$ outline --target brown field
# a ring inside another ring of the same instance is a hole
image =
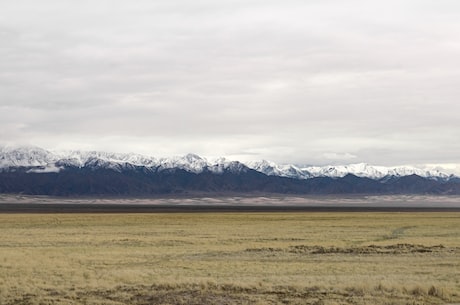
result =
[[[460,303],[460,213],[342,213],[264,213],[114,214],[0,214],[0,304],[447,304]]]

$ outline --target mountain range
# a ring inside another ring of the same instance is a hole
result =
[[[104,195],[111,196],[147,196],[152,195],[210,193],[218,194],[229,193],[271,193],[294,194],[460,194],[460,177],[435,169],[429,170],[408,166],[391,167],[375,166],[363,163],[337,166],[308,166],[282,165],[267,161],[251,162],[244,163],[221,158],[210,160],[194,154],[170,158],[157,158],[136,154],[126,154],[89,151],[75,151],[53,152],[37,147],[0,147],[0,193],[16,193],[37,195],[78,196]]]

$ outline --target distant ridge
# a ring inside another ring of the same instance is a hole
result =
[[[338,166],[312,167],[300,167],[293,165],[280,165],[267,161],[244,163],[223,158],[209,160],[193,154],[170,158],[157,158],[134,154],[122,154],[92,151],[88,152],[82,151],[52,152],[38,147],[0,147],[0,193],[17,193],[41,195],[75,196],[98,195],[131,196],[145,196],[155,194],[220,193],[271,193],[294,194],[460,194],[460,178],[454,175],[436,170],[425,170],[409,166],[393,167],[372,166],[364,163]]]

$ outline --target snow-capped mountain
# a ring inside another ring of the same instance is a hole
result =
[[[97,161],[102,161],[106,163],[124,164],[128,164],[136,166],[143,166],[150,167],[155,166],[156,162],[157,162],[155,158],[147,157],[142,155],[136,154],[122,154],[112,153],[93,151],[63,151],[65,152],[48,153],[54,156],[55,160],[59,162],[64,165],[79,167],[91,164]]]
[[[0,193],[16,193],[38,195],[69,196],[91,196],[95,195],[124,196],[145,196],[167,194],[179,194],[204,193],[208,194],[241,193],[313,194],[317,195],[332,194],[437,194],[460,195],[460,178],[443,171],[436,167],[421,168],[408,166],[392,167],[374,166],[363,163],[337,166],[306,166],[282,165],[267,161],[242,163],[221,158],[211,160],[192,154],[169,158],[158,158],[135,154],[125,154],[90,151],[76,151],[54,152],[35,147],[0,147]]]
[[[35,147],[0,147],[0,169],[6,170],[17,168],[28,168],[30,172],[56,172],[67,167],[88,168],[101,168],[119,171],[135,167],[141,167],[151,170],[160,171],[178,169],[197,174],[207,171],[218,174],[226,171],[237,172],[241,172],[248,169],[245,165],[237,161],[231,161],[224,158],[209,161],[206,159],[194,154],[188,154],[184,156],[168,158],[158,158],[131,153],[113,153],[93,151],[69,151],[53,152]]]
[[[54,155],[47,151],[43,149],[35,147],[19,147],[15,148],[9,147],[0,147],[0,168],[19,167],[35,167],[46,166],[49,164],[53,163],[57,160]]]
[[[283,165],[268,161],[251,162],[243,163],[236,161],[231,161],[224,158],[209,160],[194,154],[169,158],[158,158],[131,153],[113,153],[93,151],[71,151],[53,152],[37,147],[0,147],[0,170],[6,170],[16,168],[26,168],[30,172],[57,172],[67,167],[86,168],[100,168],[109,169],[120,172],[126,169],[140,167],[153,171],[161,171],[178,169],[197,174],[205,172],[220,174],[226,171],[237,172],[242,172],[252,169],[269,176],[275,176],[299,179],[308,179],[318,177],[340,178],[350,174],[360,177],[376,180],[387,179],[391,177],[401,177],[416,175],[424,178],[447,181],[455,176],[450,173],[443,172],[437,169],[429,170],[408,166],[388,167],[371,165],[363,163],[333,166],[313,166],[301,167],[290,164]]]
[[[293,165],[279,165],[275,163],[263,160],[265,161],[248,163],[248,166],[267,175],[271,175],[301,179],[306,179],[316,177],[323,177],[340,178],[350,174],[360,177],[378,180],[390,177],[401,177],[413,175],[417,175],[425,178],[447,180],[452,177],[452,174],[445,173],[438,170],[426,170],[410,166],[389,167],[379,166],[374,166],[364,163],[334,166],[316,166],[300,167]]]
[[[307,170],[304,170],[294,165],[281,165],[265,160],[255,162],[247,162],[246,165],[250,168],[270,176],[276,176],[293,178],[300,179],[306,179],[320,176],[321,175],[316,176],[311,173]]]
[[[356,176],[369,178],[377,180],[388,177],[400,177],[414,175],[414,174],[424,178],[443,179],[448,179],[450,175],[437,170],[429,171],[410,166],[388,167],[378,166],[374,166],[364,163],[354,164],[337,166],[315,167],[310,167],[302,168],[302,170],[310,172],[315,176],[342,177],[348,174],[352,174]]]

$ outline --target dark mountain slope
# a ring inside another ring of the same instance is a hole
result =
[[[123,170],[117,170],[94,167],[69,167],[57,173],[29,173],[26,168],[19,168],[13,171],[0,172],[0,193],[18,193],[34,195],[71,196],[88,196],[97,195],[120,196],[142,196],[168,194],[207,193],[269,193],[292,194],[460,194],[460,183],[455,181],[441,182],[424,178],[414,175],[391,179],[385,182],[359,177],[349,174],[342,178],[319,177],[305,180],[267,175],[247,168],[239,171],[226,170],[219,174],[209,171],[194,173],[180,169],[156,170],[143,167],[130,167]]]

